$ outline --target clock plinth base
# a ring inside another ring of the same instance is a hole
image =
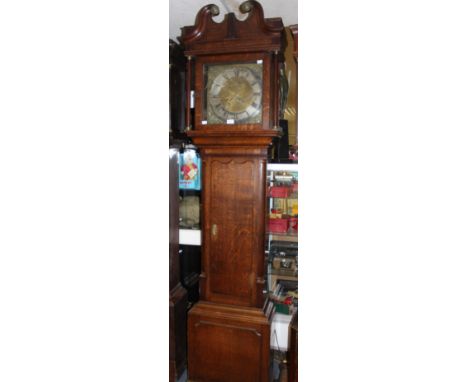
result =
[[[230,305],[223,305],[203,301],[196,304],[188,314],[188,367],[189,381],[194,382],[268,382],[270,366],[270,320],[260,308],[242,308]]]

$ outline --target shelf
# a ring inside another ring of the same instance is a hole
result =
[[[191,245],[200,246],[201,244],[201,230],[187,229],[179,229],[179,244],[184,245]]]
[[[299,168],[297,163],[267,163],[267,170],[270,171],[291,171],[298,172]]]
[[[272,196],[268,196],[268,198],[273,199],[298,199],[298,197],[297,193],[295,194],[291,194],[290,196],[282,197]]]
[[[276,236],[281,237],[280,241],[283,237],[297,237],[298,235],[298,233],[296,232],[287,232],[283,233],[279,232],[267,232],[268,235],[272,236]]]
[[[289,277],[287,278],[297,279],[297,271],[292,270],[288,269],[275,269],[271,268],[271,269],[269,272],[270,275],[278,276]]]
[[[271,241],[283,241],[298,242],[298,234],[296,233],[277,233],[267,232],[267,234],[269,237]]]

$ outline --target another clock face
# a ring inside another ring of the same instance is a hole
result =
[[[252,124],[261,123],[262,119],[262,62],[256,63],[249,63],[221,65],[209,65],[205,66],[205,92],[204,119],[206,124]]]

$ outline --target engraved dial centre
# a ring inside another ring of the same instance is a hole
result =
[[[226,81],[224,87],[220,91],[219,95],[222,103],[223,103],[225,110],[231,113],[238,113],[246,110],[249,105],[253,102],[253,89],[247,80],[243,77],[235,77]]]

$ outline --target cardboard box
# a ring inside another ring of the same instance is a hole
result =
[[[284,186],[274,186],[270,187],[270,193],[269,191],[270,197],[283,198],[287,198],[291,194],[291,190],[290,187]]]
[[[280,219],[269,219],[268,230],[269,232],[280,233],[286,233],[288,230],[288,219],[286,218],[282,218]]]

